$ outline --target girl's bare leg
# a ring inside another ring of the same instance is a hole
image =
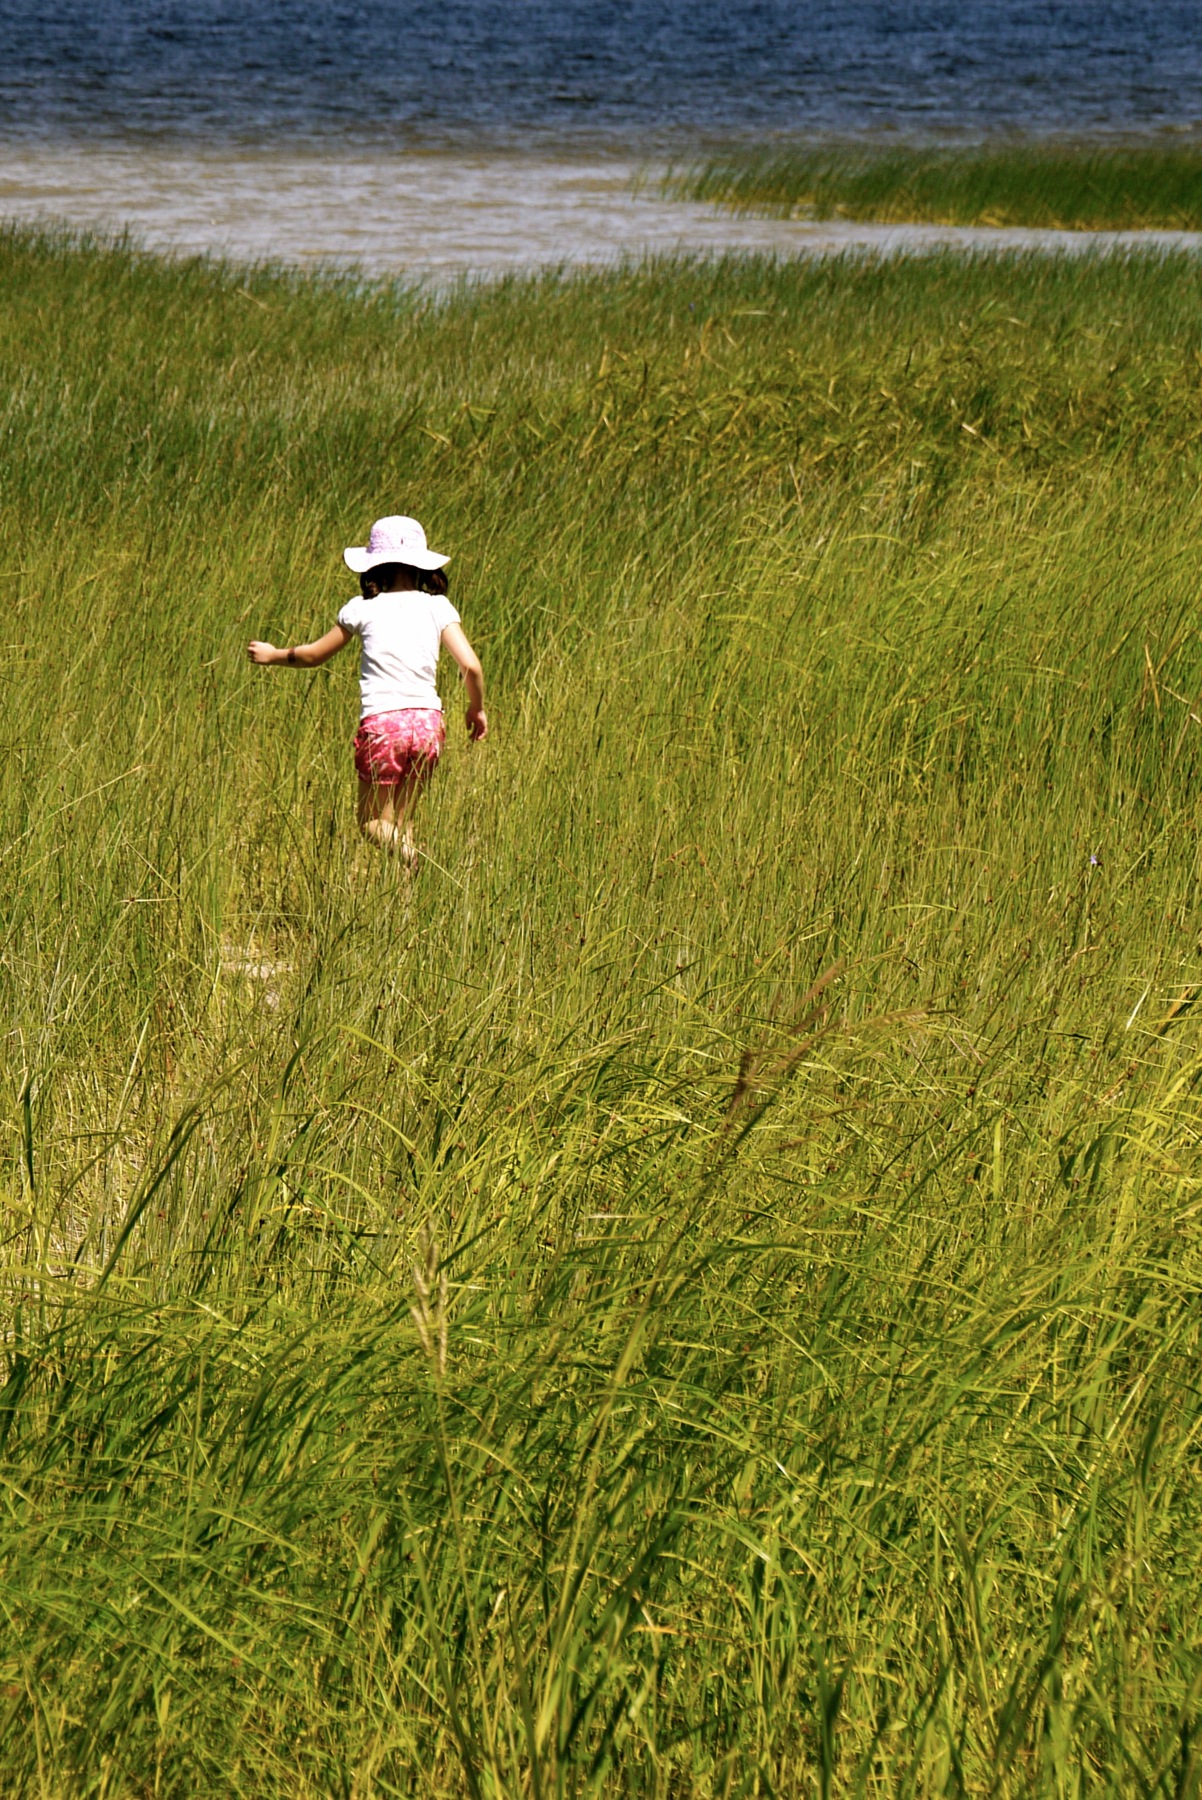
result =
[[[384,787],[360,780],[358,799],[358,821],[361,832],[370,842],[387,851],[400,854],[406,862],[413,863],[416,855],[408,819],[409,812],[420,788],[420,778],[412,777],[405,781]]]

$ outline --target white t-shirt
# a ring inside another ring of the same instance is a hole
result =
[[[446,597],[415,590],[381,594],[368,600],[357,595],[339,611],[338,624],[361,638],[360,688],[362,716],[405,709],[442,710],[435,682],[442,632],[448,625],[459,622],[460,616]]]

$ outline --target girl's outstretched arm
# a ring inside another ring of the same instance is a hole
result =
[[[323,664],[345,647],[353,635],[341,625],[336,625],[319,639],[311,643],[286,648],[278,648],[267,642],[253,641],[248,645],[248,657],[254,663],[262,665],[284,665],[310,668]]]
[[[457,663],[463,675],[468,694],[466,720],[469,736],[477,742],[487,736],[488,722],[483,707],[484,692],[482,666],[460,625],[451,623],[441,632],[441,642]]]

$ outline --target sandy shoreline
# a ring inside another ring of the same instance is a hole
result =
[[[948,245],[979,251],[1038,249],[1073,252],[1155,247],[1200,250],[1202,233],[1168,232],[1118,233],[806,222],[740,217],[699,204],[666,199],[657,192],[656,171],[617,155],[580,159],[440,153],[322,155],[292,151],[204,151],[142,144],[99,147],[21,144],[0,150],[0,217],[21,222],[54,221],[85,229],[128,230],[151,249],[222,254],[240,261],[354,265],[373,275],[404,273],[436,281],[561,264],[601,263],[673,251],[715,254],[729,251],[821,256],[853,249],[899,254]]]

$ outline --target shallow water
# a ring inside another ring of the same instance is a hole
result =
[[[634,257],[657,251],[819,253],[856,246],[892,251],[931,245],[1096,247],[1122,240],[1033,233],[756,221],[665,199],[639,173],[736,144],[822,136],[963,140],[1013,131],[1094,138],[1189,134],[1202,125],[1202,0],[552,0],[133,0],[0,0],[0,217],[131,231],[148,246],[308,264],[330,261],[429,278]]]
[[[83,228],[128,229],[151,248],[222,253],[240,261],[276,260],[299,265],[352,264],[371,274],[401,273],[442,283],[461,274],[490,275],[553,264],[605,263],[659,252],[823,254],[856,248],[891,253],[947,244],[980,249],[1039,247],[1080,251],[1151,242],[1199,249],[1202,235],[1185,233],[1101,234],[798,222],[735,217],[708,207],[662,199],[646,166],[615,156],[571,160],[441,154],[390,155],[202,152],[145,145],[97,147],[25,146],[0,158],[0,215],[21,220],[58,220]]]

